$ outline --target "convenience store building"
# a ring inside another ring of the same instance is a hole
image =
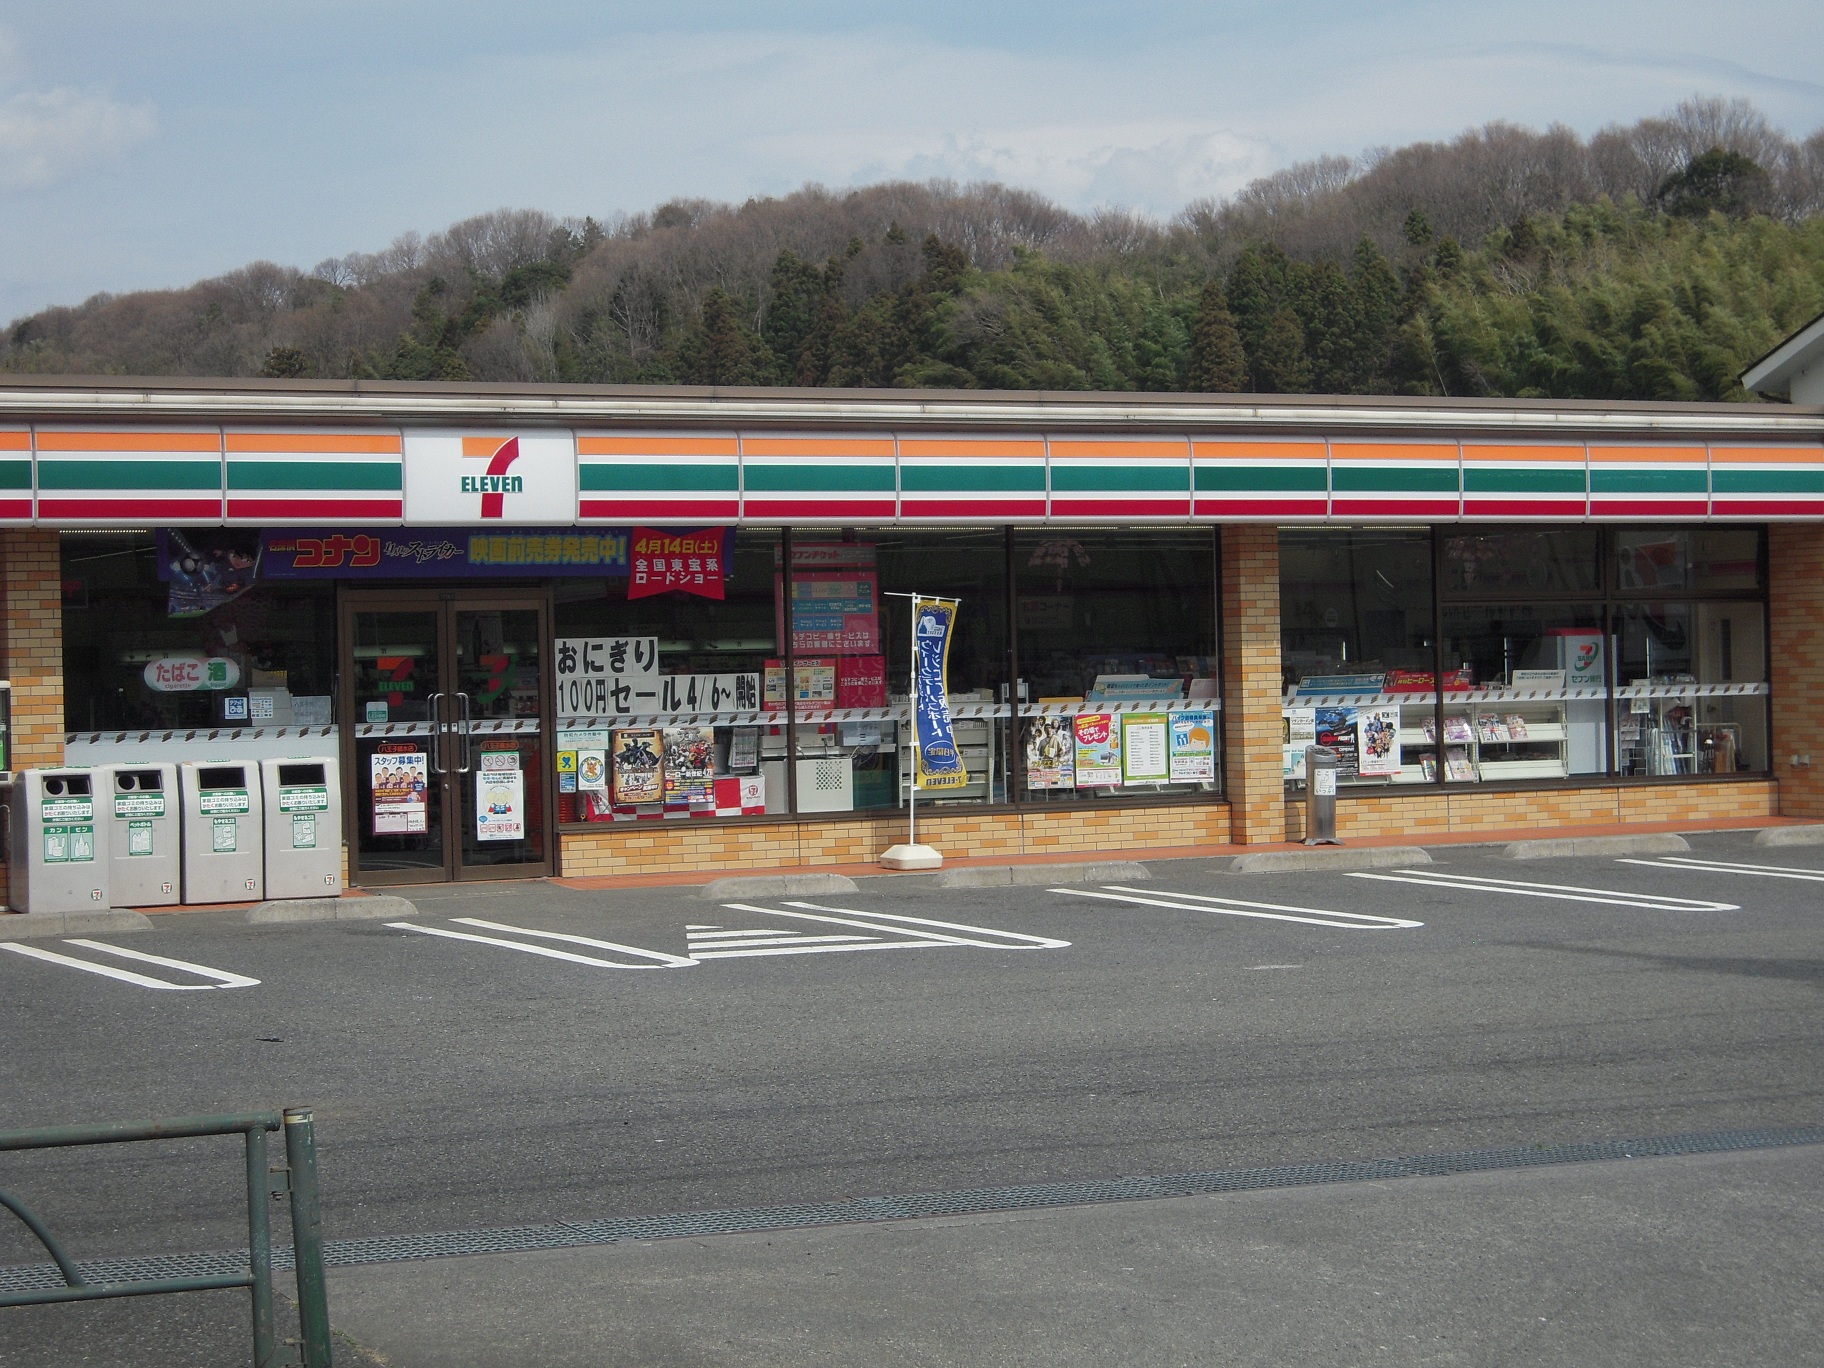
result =
[[[1809,696],[1824,680],[1824,409],[1794,404],[1710,405],[1155,395],[1074,395],[27,378],[0,384],[0,553],[13,766],[330,754],[341,766],[353,884],[871,862],[905,834],[910,593],[959,599],[948,679],[967,785],[919,797],[920,835],[952,858],[1269,843],[1301,837],[1304,744],[1341,750],[1340,834],[1508,832],[1591,824],[1824,819]]]

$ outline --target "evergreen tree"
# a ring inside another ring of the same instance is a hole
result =
[[[1311,392],[1312,373],[1304,342],[1304,333],[1297,317],[1290,308],[1282,308],[1273,318],[1266,329],[1256,364],[1261,392],[1298,394]]]
[[[823,273],[788,249],[781,252],[772,269],[769,280],[770,298],[761,331],[761,338],[776,359],[783,381],[792,383],[800,371],[800,358],[816,327],[824,288]]]
[[[673,369],[681,383],[726,386],[764,385],[774,382],[775,362],[763,343],[747,324],[738,305],[721,287],[714,287],[705,295],[698,323],[679,345]]]
[[[314,375],[314,367],[308,355],[299,349],[288,346],[275,346],[266,354],[258,374],[264,378],[305,378]]]
[[[1242,250],[1232,267],[1226,283],[1225,298],[1235,322],[1246,359],[1250,367],[1249,388],[1258,391],[1263,389],[1260,361],[1267,331],[1279,306],[1261,251],[1250,245]]]
[[[1192,391],[1230,393],[1244,391],[1248,381],[1246,359],[1240,335],[1227,303],[1221,280],[1213,275],[1205,282],[1192,329],[1189,369],[1185,386]]]
[[[1350,392],[1369,393],[1384,385],[1393,333],[1398,321],[1401,299],[1400,283],[1391,265],[1372,240],[1364,235],[1357,243],[1351,260],[1350,283],[1355,299],[1354,351]]]
[[[1749,157],[1714,146],[1662,183],[1656,198],[1667,213],[1698,219],[1714,211],[1735,218],[1745,218],[1764,209],[1772,190],[1767,172]]]
[[[1305,350],[1310,362],[1310,387],[1319,393],[1346,394],[1354,388],[1354,364],[1359,328],[1354,293],[1338,265],[1327,259],[1305,273],[1307,287],[1297,301],[1305,336]]]

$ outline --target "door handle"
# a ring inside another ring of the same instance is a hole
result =
[[[470,696],[465,692],[458,692],[453,696],[459,700],[462,747],[462,759],[457,772],[466,774],[472,772],[472,721],[470,709]]]
[[[441,709],[441,702],[445,695],[441,692],[429,694],[426,699],[432,728],[429,745],[429,767],[432,773],[443,774],[447,771],[441,762],[441,744],[443,726],[440,719]]]

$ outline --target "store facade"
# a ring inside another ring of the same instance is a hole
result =
[[[328,754],[342,767],[349,877],[354,884],[870,862],[906,833],[911,594],[957,600],[947,684],[966,781],[918,796],[921,836],[954,857],[1256,844],[1300,837],[1304,744],[1333,744],[1343,756],[1341,833],[1488,831],[1598,823],[1824,817],[1805,717],[1824,670],[1816,624],[1824,599],[1824,412],[1799,407],[670,390],[384,385],[58,382],[0,387],[0,519],[15,765]]]

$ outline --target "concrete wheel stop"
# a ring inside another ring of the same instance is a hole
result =
[[[1414,846],[1318,846],[1295,850],[1258,852],[1235,857],[1228,866],[1232,872],[1252,874],[1321,872],[1361,870],[1406,866],[1431,863],[1431,857],[1424,849]]]

